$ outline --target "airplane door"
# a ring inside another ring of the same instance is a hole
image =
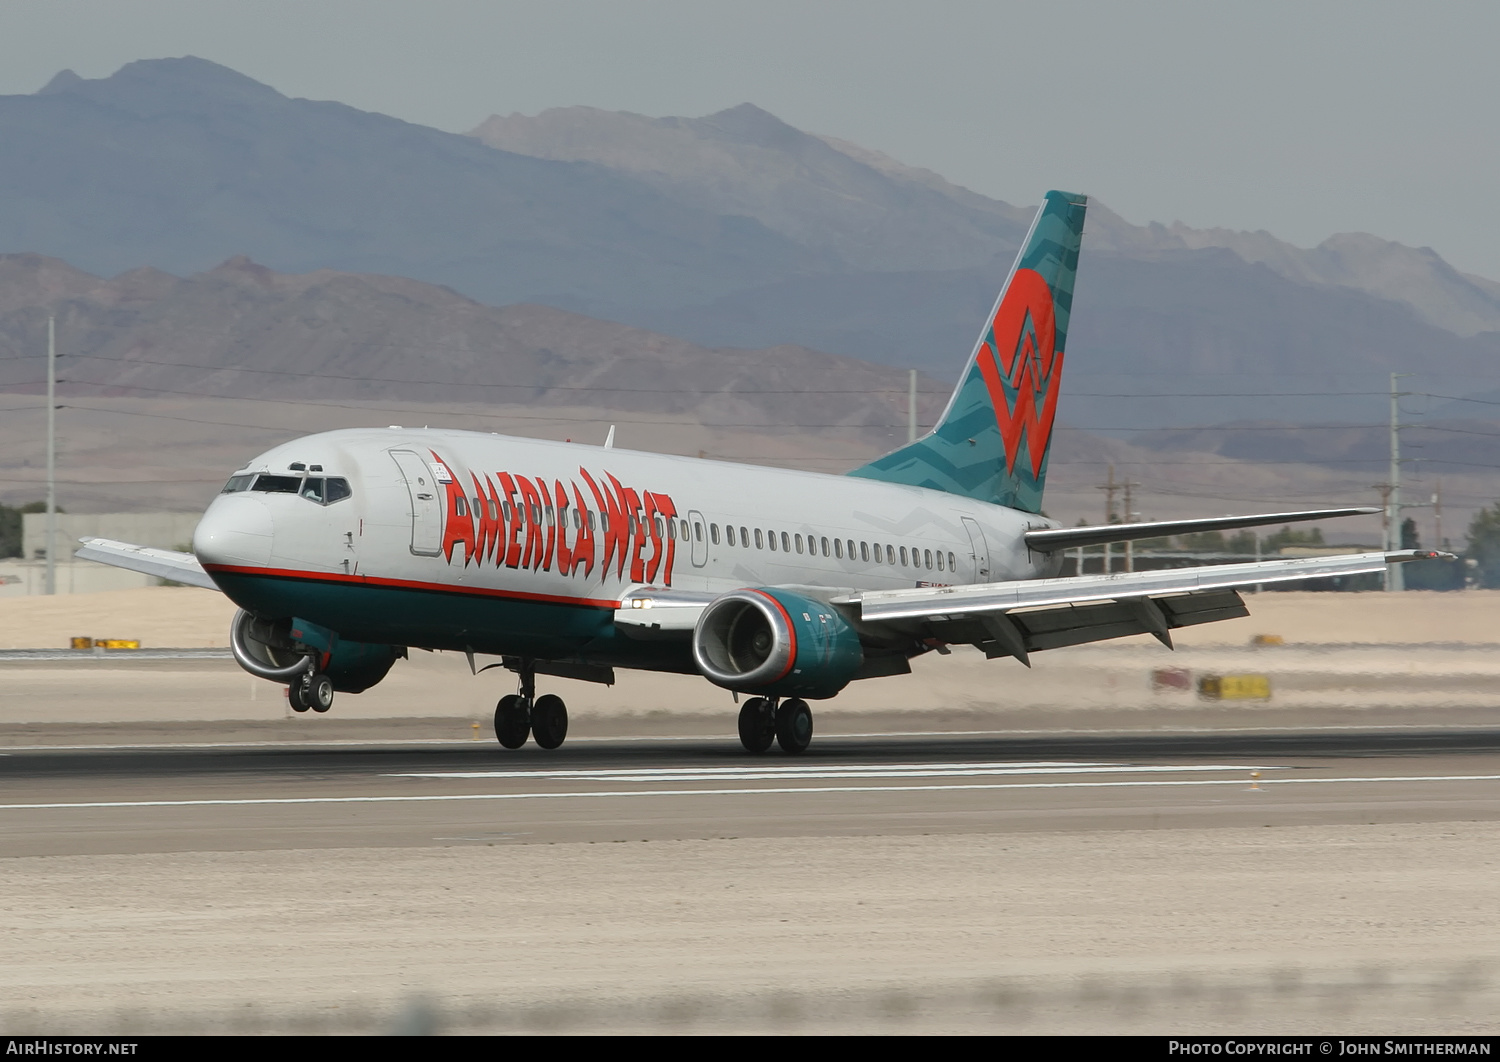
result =
[[[440,494],[436,478],[425,460],[414,451],[392,450],[390,454],[402,473],[411,499],[412,531],[410,550],[414,555],[437,556],[441,551],[441,525]]]
[[[706,565],[708,554],[708,530],[705,519],[701,513],[695,510],[688,513],[688,521],[691,527],[691,562],[694,567],[702,567]]]
[[[988,582],[990,578],[990,563],[987,545],[982,529],[973,518],[963,517],[962,521],[970,537],[973,562],[972,581],[976,583]]]

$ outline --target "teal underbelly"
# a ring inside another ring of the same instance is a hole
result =
[[[332,629],[344,640],[545,659],[582,659],[596,663],[653,670],[694,671],[687,645],[634,642],[617,634],[611,608],[588,604],[539,600],[456,589],[385,585],[362,580],[214,571],[213,578],[237,605],[265,618],[298,617]]]

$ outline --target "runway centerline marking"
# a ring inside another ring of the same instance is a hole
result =
[[[1075,763],[1049,761],[1036,763],[1016,762],[964,764],[901,764],[815,765],[699,768],[579,769],[559,770],[401,772],[387,774],[383,777],[468,780],[491,779],[525,779],[558,781],[662,782],[863,778],[993,776],[1114,773],[1242,772],[1254,770],[1288,769],[1254,765],[1137,765],[1113,763]]]
[[[401,795],[372,795],[364,796],[66,802],[23,804],[0,804],[0,811],[61,810],[120,808],[368,804],[555,799],[609,799],[651,797],[785,795],[798,794],[885,793],[1074,789],[1234,786],[1246,787],[1247,778],[1229,779],[1138,779],[1092,782],[1022,782],[937,785],[763,787],[688,789]],[[1296,785],[1420,782],[1500,781],[1500,775],[1394,776],[1322,778],[1296,777],[1258,780],[1260,790]]]

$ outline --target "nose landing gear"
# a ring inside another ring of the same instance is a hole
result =
[[[565,740],[568,728],[568,716],[564,701],[556,695],[535,696],[535,671],[531,661],[525,659],[519,669],[521,691],[501,698],[496,708],[494,722],[496,737],[500,744],[507,749],[518,749],[524,745],[528,736],[533,737],[539,747],[550,750],[560,747]]]
[[[775,698],[756,698],[748,699],[741,707],[738,723],[739,734],[743,747],[751,753],[760,754],[768,750],[773,740],[789,755],[801,754],[810,744],[813,731],[812,713],[807,703],[800,699],[792,699],[782,702]]]

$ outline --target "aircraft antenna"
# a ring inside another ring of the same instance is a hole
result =
[[[602,448],[609,449],[613,448],[615,433],[615,425],[611,424]]]

